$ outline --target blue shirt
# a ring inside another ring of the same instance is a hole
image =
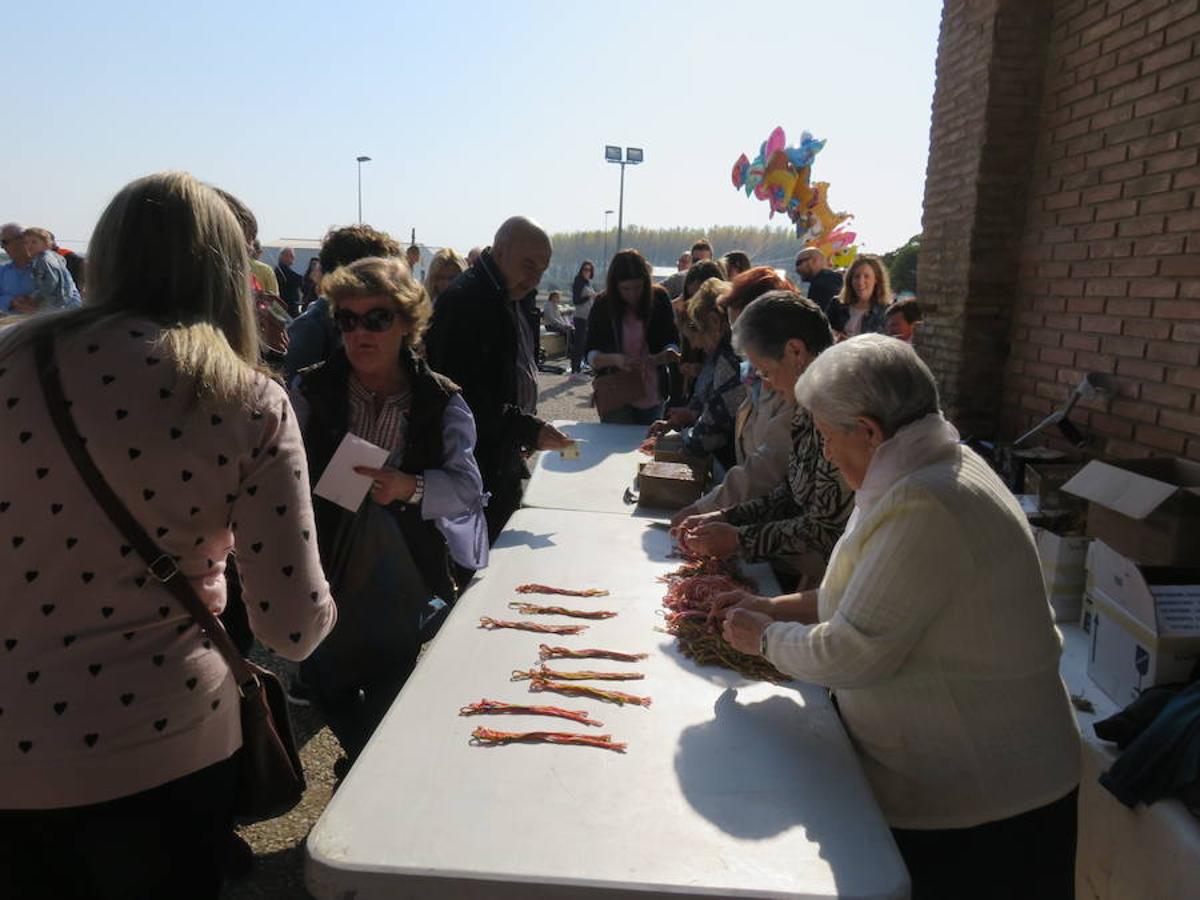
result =
[[[38,297],[41,302],[41,309],[48,310],[78,307],[81,303],[81,297],[63,258],[55,251],[47,250],[34,258],[30,266]]]
[[[23,267],[19,267],[12,261],[0,267],[0,313],[5,314],[11,312],[12,301],[17,297],[24,295],[36,296],[36,287],[32,272],[32,262]]]

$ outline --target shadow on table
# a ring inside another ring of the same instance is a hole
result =
[[[678,665],[681,669],[714,685],[735,691],[755,682],[738,672],[717,664],[699,664],[682,653],[674,637],[664,633],[664,640],[659,646],[660,651]],[[791,690],[803,695],[804,689],[813,687],[798,681],[785,681],[776,686],[781,690]],[[665,631],[665,609],[661,628]]]
[[[493,548],[498,548],[523,545],[535,549],[556,546],[552,539],[553,533],[539,534],[525,530],[505,529]]]
[[[646,527],[641,536],[641,546],[647,557],[652,560],[673,563],[672,569],[685,561],[681,558],[677,559],[668,555],[673,551],[674,545],[667,528],[671,511],[636,507],[631,514],[632,518],[646,520]],[[662,590],[665,595],[668,586],[664,584]]]
[[[768,840],[796,827],[803,827],[809,841],[819,846],[819,856],[829,864],[840,893],[843,885],[853,894],[853,888],[874,848],[864,846],[859,810],[847,807],[844,780],[830,776],[830,771],[843,768],[830,754],[847,752],[844,742],[828,741],[829,725],[820,718],[833,714],[830,710],[806,708],[804,702],[778,696],[751,703],[739,704],[735,688],[723,692],[714,705],[714,720],[687,728],[680,737],[675,756],[675,768],[684,796],[697,813],[727,834],[743,840]],[[815,685],[803,685],[800,693],[822,690]]]
[[[559,451],[543,451],[540,463],[545,470],[553,472],[574,473],[586,471],[604,461],[605,456],[599,456],[593,451],[589,452],[588,444],[581,444],[581,457],[577,459],[564,459]]]

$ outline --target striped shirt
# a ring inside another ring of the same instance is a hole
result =
[[[411,389],[407,386],[399,393],[385,397],[376,414],[376,395],[366,389],[352,373],[349,380],[349,430],[359,437],[377,446],[390,451],[402,450],[412,398]]]

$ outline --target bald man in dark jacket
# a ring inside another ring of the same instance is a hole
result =
[[[484,250],[476,263],[439,296],[425,342],[427,358],[432,368],[457,383],[475,418],[478,436],[475,453],[485,488],[491,495],[486,511],[490,538],[493,542],[521,501],[521,479],[529,475],[523,458],[531,450],[561,449],[571,442],[565,434],[537,417],[536,347],[539,339],[521,305],[536,289],[553,251],[548,237],[542,229],[528,219],[517,217],[507,220],[496,233],[492,246]]]

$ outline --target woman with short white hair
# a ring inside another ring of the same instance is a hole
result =
[[[979,456],[959,442],[957,431],[941,415],[934,377],[908,344],[874,333],[850,339],[819,355],[796,384],[797,401],[811,412],[828,456],[856,494],[854,511],[818,590],[770,599],[738,593],[726,596],[725,638],[741,651],[763,655],[785,673],[833,689],[845,724],[912,876],[914,897],[1073,897],[1076,790],[1079,778],[1079,741],[1075,721],[1058,668],[1062,642],[1053,625],[1030,528],[1013,496]]]

